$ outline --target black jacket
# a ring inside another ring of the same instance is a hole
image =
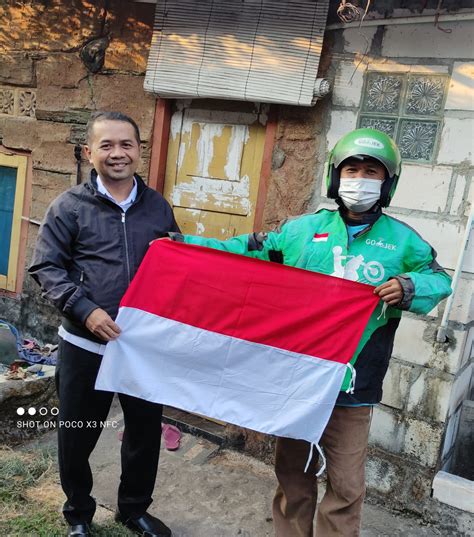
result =
[[[29,272],[42,288],[42,296],[52,302],[63,315],[63,326],[72,333],[96,341],[100,341],[84,327],[85,320],[94,309],[103,308],[113,319],[117,315],[119,303],[147,251],[150,241],[167,235],[168,231],[179,231],[171,207],[161,194],[146,186],[140,177],[135,176],[137,183],[137,198],[125,214],[119,206],[97,191],[96,173],[93,169],[89,182],[69,189],[54,200],[48,209],[40,229],[32,262]]]

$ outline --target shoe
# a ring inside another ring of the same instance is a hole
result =
[[[85,524],[69,525],[69,526],[67,534],[67,537],[91,537],[91,534],[90,529],[88,524],[84,523]]]
[[[160,520],[145,512],[140,518],[132,518],[126,517],[117,512],[115,516],[115,520],[121,523],[138,535],[145,537],[172,537],[172,531]]]

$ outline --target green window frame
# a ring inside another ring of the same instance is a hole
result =
[[[22,155],[12,155],[0,153],[0,289],[12,292],[16,291],[19,268],[21,233],[27,169],[27,157]]]

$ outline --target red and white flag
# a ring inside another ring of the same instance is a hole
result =
[[[348,363],[355,351],[366,324],[378,301],[371,286],[299,269],[206,248],[168,241],[158,241],[153,243],[122,301],[117,321],[123,333],[107,345],[96,384],[96,389],[123,393],[186,410],[266,433],[317,443],[327,423],[341,387]]]
[[[329,233],[320,233],[322,234],[315,233],[313,237],[312,242],[327,242],[329,237]]]

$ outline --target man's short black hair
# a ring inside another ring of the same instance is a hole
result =
[[[139,128],[135,121],[130,117],[120,112],[112,111],[97,111],[92,113],[86,127],[86,140],[88,144],[91,140],[93,128],[96,122],[101,121],[107,120],[118,121],[126,122],[132,125],[134,129],[136,140],[140,146],[141,140],[140,135]]]

